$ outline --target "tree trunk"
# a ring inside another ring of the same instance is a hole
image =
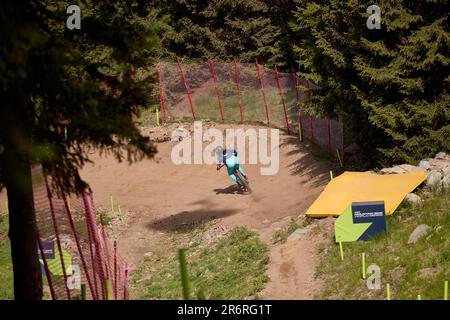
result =
[[[28,125],[22,122],[26,117],[26,108],[19,105],[16,109],[0,110],[0,136],[4,147],[4,151],[0,158],[4,185],[7,191],[9,211],[9,235],[11,246],[11,253],[13,269],[14,288],[15,300],[42,300],[42,280],[38,258],[38,248],[36,219],[34,207],[30,159],[31,147],[31,136]]]
[[[33,198],[31,168],[29,162],[25,160],[13,151],[6,151],[4,155],[4,165],[5,185],[7,190],[9,211],[9,234],[14,277],[14,292],[16,300],[42,300],[42,281],[38,256],[37,230]]]

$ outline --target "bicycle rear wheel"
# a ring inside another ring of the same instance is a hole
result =
[[[234,173],[236,176],[239,184],[244,187],[247,191],[251,191],[248,181],[244,178],[240,172],[240,171],[235,169],[234,172]]]

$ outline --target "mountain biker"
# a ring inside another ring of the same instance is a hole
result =
[[[225,167],[226,165],[228,174],[233,181],[237,183],[238,187],[242,188],[243,186],[239,183],[235,174],[234,175],[234,170],[237,169],[248,182],[248,178],[242,168],[239,164],[238,155],[236,150],[231,150],[223,149],[221,158],[219,153],[219,161],[217,165],[216,170],[220,170],[224,165]],[[221,149],[223,148],[218,148],[218,152]]]

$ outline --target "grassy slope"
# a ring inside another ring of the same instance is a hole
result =
[[[202,248],[198,235],[191,237],[187,252],[187,265],[190,281],[191,295],[194,299],[202,291],[205,299],[241,299],[253,296],[263,289],[264,285],[268,280],[266,273],[268,258],[267,247],[261,242],[256,234],[244,228],[237,228],[213,244]],[[182,299],[182,292],[179,267],[176,248],[178,240],[174,239],[176,244],[169,255],[166,250],[156,253],[146,259],[142,267],[134,273],[132,280],[135,288],[141,293],[139,299]]]
[[[243,112],[244,120],[248,120],[266,123],[266,116],[263,98],[260,90],[245,90],[242,95]],[[284,114],[278,89],[270,87],[265,90],[266,99],[271,123],[277,126],[284,127],[285,123]],[[197,98],[194,102],[197,112],[200,117],[204,117],[218,121],[220,120],[220,113],[217,98],[212,90],[210,95]],[[227,122],[240,121],[240,110],[238,97],[234,95],[230,96],[222,96],[221,101],[223,109],[224,117]],[[284,91],[286,111],[290,116],[290,109],[293,105],[293,96],[291,90]]]
[[[248,89],[242,91],[241,99],[243,107],[243,115],[244,123],[266,123],[266,117],[264,104],[262,94],[260,89]],[[210,88],[209,93],[193,98],[193,102],[195,109],[197,119],[207,119],[221,123],[221,116],[217,98],[214,89]],[[269,115],[271,124],[280,127],[285,127],[285,117],[278,88],[274,87],[267,87],[265,92]],[[221,87],[221,102],[223,109],[225,123],[240,123],[240,106],[238,98],[234,91],[230,95],[224,94],[230,90]],[[156,112],[155,108],[160,106],[153,106],[151,109],[142,110],[138,122],[141,126],[156,125]],[[295,97],[292,88],[285,88],[283,92],[286,109],[289,118],[293,115],[291,109],[294,107]],[[181,118],[175,119],[168,119],[168,122],[174,121],[175,122],[186,120],[188,122],[192,121],[191,116],[186,116],[186,119]]]
[[[13,293],[13,281],[12,266],[10,252],[10,245],[9,240],[7,236],[8,224],[8,216],[0,212],[0,300],[8,300],[14,298]]]
[[[344,243],[345,260],[341,261],[338,247],[331,239],[323,248],[321,262],[316,274],[324,280],[325,289],[315,297],[321,299],[386,299],[386,283],[391,285],[391,299],[416,299],[419,293],[423,299],[443,299],[444,281],[450,279],[450,192],[447,191],[438,195],[418,206],[414,207],[404,204],[399,208],[395,214],[387,218],[388,234],[368,242]],[[361,279],[361,252],[366,252],[366,266],[377,264],[381,270],[381,290],[368,290],[365,281]],[[415,244],[407,244],[409,236],[418,225],[423,223],[429,225],[432,229],[429,235],[421,239]],[[431,268],[436,273],[423,278],[418,275],[418,271],[425,268]]]

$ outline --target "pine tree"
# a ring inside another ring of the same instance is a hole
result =
[[[0,6],[0,37],[2,41],[0,54],[0,186],[6,187],[9,207],[9,230],[14,278],[15,299],[42,299],[42,284],[37,252],[37,235],[31,178],[31,164],[42,164],[47,173],[51,173],[64,187],[66,191],[78,191],[83,185],[76,180],[77,170],[88,161],[87,145],[112,153],[119,160],[133,161],[145,157],[151,157],[155,152],[155,148],[149,139],[142,136],[134,124],[132,117],[136,105],[147,105],[149,85],[154,79],[145,77],[141,71],[151,64],[158,53],[159,40],[156,35],[157,31],[144,1],[84,1],[80,6],[82,17],[80,30],[70,30],[66,28],[66,10],[71,1],[56,0],[52,1],[35,0],[6,2]],[[103,79],[108,79],[108,95],[103,90]]]
[[[259,0],[220,0],[208,1],[194,0],[188,1],[176,0],[164,1],[153,1],[151,5],[159,10],[159,18],[166,23],[166,28],[162,34],[163,44],[167,51],[167,55],[173,59],[175,55],[186,57],[192,60],[202,60],[213,58],[228,60],[235,58],[245,62],[254,62],[256,57],[262,62],[286,64],[288,59],[292,59],[291,45],[283,33],[289,30],[286,15],[290,15],[290,10],[287,5],[293,9],[293,2],[284,0],[275,1]]]
[[[449,75],[450,68],[448,11],[444,0],[414,2],[406,1],[387,1],[380,3],[381,15],[381,29],[368,29],[365,24],[369,16],[366,2],[357,0],[345,2],[336,0],[326,1],[317,0],[312,2],[297,1],[296,22],[293,26],[294,31],[305,40],[295,50],[304,57],[306,70],[305,75],[323,88],[315,97],[313,106],[323,114],[338,115],[345,123],[347,136],[361,145],[368,160],[367,164],[407,161],[412,162],[440,151],[449,151],[450,118]]]

